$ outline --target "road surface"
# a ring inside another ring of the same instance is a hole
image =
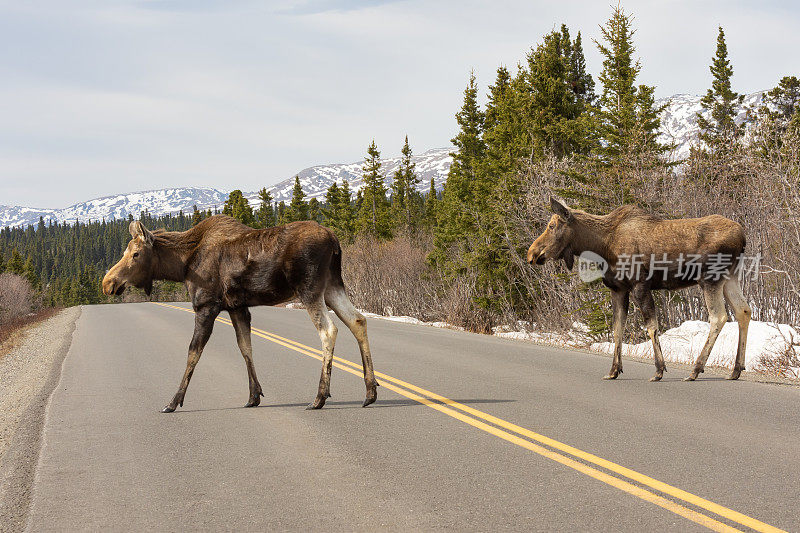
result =
[[[800,530],[800,387],[728,380],[707,373],[694,383],[681,382],[686,370],[672,368],[662,383],[648,383],[653,366],[628,360],[618,381],[602,381],[611,361],[604,356],[443,329],[369,319],[369,335],[380,386],[377,404],[363,410],[364,385],[358,373],[360,359],[354,339],[340,322],[331,398],[322,411],[303,410],[315,395],[320,370],[319,339],[304,310],[253,308],[255,366],[265,395],[259,408],[242,408],[248,398],[246,370],[226,314],[222,315],[192,379],[183,408],[169,415],[159,411],[174,394],[183,371],[194,319],[186,304],[163,305],[148,303],[84,307],[49,407],[28,519],[28,530],[308,530],[319,531],[414,530],[669,531]]]

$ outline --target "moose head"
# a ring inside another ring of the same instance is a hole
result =
[[[132,237],[122,257],[106,274],[102,282],[102,287],[104,294],[109,295],[113,294],[118,295],[122,294],[128,285],[143,289],[149,297],[152,290],[155,253],[153,248],[154,236],[140,221],[132,221],[128,229]]]
[[[545,230],[531,245],[527,254],[527,259],[530,264],[543,265],[548,259],[553,260],[563,259],[568,269],[572,269],[574,262],[572,243],[575,236],[574,216],[570,208],[556,198],[550,197],[551,210],[555,213],[549,221]]]

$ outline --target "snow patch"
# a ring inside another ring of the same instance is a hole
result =
[[[800,353],[800,336],[795,328],[788,325],[756,321],[751,321],[749,325],[745,364],[746,370],[753,371],[764,370],[762,361],[778,358],[789,350]],[[707,339],[710,328],[709,322],[695,321],[687,321],[677,327],[665,331],[659,338],[665,361],[689,364],[694,363]],[[707,365],[731,368],[734,366],[738,342],[738,325],[734,322],[727,322],[723,328],[707,361]],[[623,355],[652,359],[654,355],[651,341],[638,344],[623,344]],[[614,353],[614,344],[610,342],[593,343],[589,349],[606,353]]]

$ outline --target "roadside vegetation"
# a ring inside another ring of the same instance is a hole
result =
[[[544,35],[515,70],[500,65],[482,100],[478,79],[470,73],[456,121],[453,161],[444,190],[438,193],[431,182],[427,194],[420,194],[408,137],[401,145],[402,163],[392,177],[382,173],[379,148],[373,140],[368,146],[363,167],[364,187],[354,194],[346,181],[332,185],[323,200],[307,198],[297,178],[291,203],[275,203],[266,188],[259,193],[260,205],[252,207],[237,189],[220,210],[255,228],[263,228],[298,220],[315,220],[333,229],[344,245],[345,279],[355,305],[370,312],[411,316],[430,321],[439,320],[484,333],[503,325],[549,331],[568,331],[577,322],[585,324],[592,338],[605,339],[611,322],[608,294],[599,283],[583,284],[560,264],[530,269],[524,253],[550,217],[548,197],[555,192],[574,207],[602,214],[624,204],[636,204],[656,214],[672,218],[720,214],[742,223],[747,231],[747,253],[762,258],[758,279],[746,281],[744,289],[754,308],[754,319],[800,325],[800,143],[800,79],[786,75],[765,95],[765,106],[751,110],[745,124],[735,122],[735,107],[742,99],[733,89],[733,72],[722,27],[709,40],[711,86],[701,103],[707,115],[699,116],[700,142],[686,160],[675,160],[673,146],[658,139],[660,108],[655,105],[655,87],[641,83],[641,58],[636,54],[633,17],[618,7],[601,27],[601,40],[587,44],[566,26]],[[41,220],[37,228],[7,228],[0,232],[0,269],[28,283],[30,295],[14,303],[0,292],[0,307],[71,305],[118,300],[100,293],[101,274],[118,259],[128,240],[128,220],[53,225]],[[661,322],[667,329],[691,319],[708,319],[699,290],[660,293]],[[147,227],[183,231],[213,213],[195,209],[193,213],[157,218],[143,212],[140,217]],[[597,81],[589,74],[584,55],[585,46],[596,46],[604,58]],[[166,283],[156,286],[153,299],[185,299],[183,287]],[[631,319],[628,332],[636,335],[641,326]],[[126,299],[144,298],[134,291]]]

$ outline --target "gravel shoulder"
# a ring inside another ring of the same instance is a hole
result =
[[[71,344],[73,331],[81,310],[78,306],[64,310],[44,321],[28,327],[15,338],[10,351],[0,358],[0,531],[21,531],[24,527],[30,496],[30,491],[40,447],[41,436],[47,405],[61,373],[62,364]]]

